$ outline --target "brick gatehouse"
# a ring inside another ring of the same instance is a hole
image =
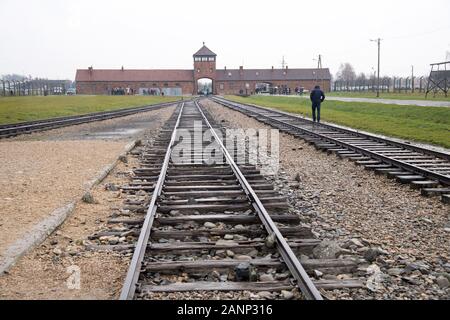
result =
[[[208,79],[210,89],[212,93],[221,95],[230,94],[253,94],[259,92],[294,93],[297,88],[311,89],[314,85],[319,84],[326,91],[330,90],[331,75],[328,68],[316,69],[293,69],[286,67],[282,69],[244,69],[241,65],[240,69],[216,69],[216,54],[204,46],[193,55],[194,69],[186,70],[176,70],[172,69],[162,70],[157,70],[117,69],[95,69],[91,67],[87,69],[78,69],[76,75],[76,86],[78,94],[154,94],[177,95],[196,95],[200,89],[198,83],[203,83],[204,79]]]

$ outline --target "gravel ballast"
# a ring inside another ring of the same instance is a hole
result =
[[[448,206],[440,202],[438,198],[424,198],[416,191],[368,171],[347,160],[342,160],[333,155],[328,155],[317,150],[303,141],[286,134],[280,133],[280,171],[275,180],[280,182],[289,193],[290,201],[302,217],[303,222],[309,224],[320,239],[335,241],[349,252],[358,253],[368,260],[367,264],[360,267],[357,275],[366,281],[366,289],[348,290],[336,290],[326,293],[327,298],[338,299],[448,299],[450,292],[445,280],[450,278],[450,233],[446,230],[450,224],[450,214]],[[216,119],[231,128],[270,128],[263,124],[238,112],[228,109],[210,101],[204,101],[203,104]]]
[[[38,247],[27,254],[5,275],[0,277],[0,298],[17,299],[107,299],[117,297],[127,268],[130,257],[113,252],[97,252],[83,251],[83,241],[91,234],[103,228],[112,206],[120,206],[122,202],[120,192],[112,192],[104,189],[107,183],[120,184],[128,178],[119,172],[129,171],[133,164],[133,159],[123,159],[103,182],[91,191],[94,201],[87,203],[80,200],[86,186],[108,165],[113,163],[131,140],[140,139],[152,139],[172,113],[175,107],[171,107],[138,115],[43,132],[6,140],[0,142],[0,159],[4,167],[0,174],[0,180],[5,187],[0,190],[0,253],[25,234],[57,208],[77,199],[76,208],[63,225]],[[123,135],[119,138],[113,135],[100,137],[95,133],[127,128],[137,121],[142,124],[142,128],[132,134]],[[81,272],[81,289],[69,289],[66,282],[70,275],[67,268],[73,266],[79,267]],[[87,139],[79,138],[87,135]]]

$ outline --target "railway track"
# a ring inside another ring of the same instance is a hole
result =
[[[441,196],[442,202],[450,204],[450,154],[443,153],[355,131],[323,123],[315,124],[310,120],[284,112],[253,105],[238,103],[214,96],[212,100],[222,105],[249,116],[289,134],[305,140],[320,150],[336,154],[342,158],[347,158],[358,165],[362,165],[368,170],[373,170],[378,174],[382,174],[403,184],[410,184],[412,188],[420,190],[423,196]]]
[[[269,292],[272,298],[284,298],[283,294],[291,297],[319,300],[323,298],[318,289],[361,288],[363,283],[355,279],[314,280],[310,277],[316,270],[326,274],[340,274],[357,270],[358,259],[308,259],[300,263],[297,257],[303,254],[308,256],[321,241],[314,238],[310,229],[302,226],[298,215],[289,212],[289,204],[260,173],[257,167],[238,159],[237,149],[232,157],[213,129],[222,130],[195,100],[179,105],[153,144],[142,148],[140,167],[135,169],[132,182],[120,189],[128,196],[125,204],[131,215],[128,219],[113,221],[129,228],[124,234],[139,235],[135,244],[133,256],[120,297],[122,299],[152,299],[156,293],[207,292],[217,294],[243,292]],[[203,141],[195,144],[188,154],[192,162],[174,161],[174,153],[179,143],[178,138],[181,131],[194,133],[194,123],[202,123],[202,134],[208,129],[217,144],[219,155],[223,162],[210,163],[211,155],[204,154],[202,149],[211,142]]]
[[[163,107],[176,104],[178,102],[171,102],[169,103],[164,103],[140,107],[93,113],[82,115],[61,117],[13,124],[4,125],[0,125],[0,139],[12,137],[23,134],[28,134],[34,132],[54,129],[67,126],[74,125],[96,121],[100,121],[118,117],[122,117],[138,113],[155,110],[159,109]]]

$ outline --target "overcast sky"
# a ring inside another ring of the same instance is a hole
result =
[[[280,67],[283,54],[289,68],[313,67],[318,63],[312,59],[319,54],[323,54],[323,66],[330,68],[334,75],[341,63],[350,61],[358,72],[370,73],[376,65],[377,57],[376,44],[368,40],[382,37],[382,75],[410,75],[411,65],[415,66],[416,74],[428,74],[430,63],[445,61],[446,51],[450,51],[450,0],[388,0],[366,1],[359,0],[287,1],[280,0],[264,1],[226,0],[220,1],[204,0],[200,1],[90,0],[0,0],[0,18],[2,29],[0,44],[0,74],[16,73],[41,77],[74,79],[76,69],[91,66],[95,68],[165,68],[192,69],[192,54],[201,47],[203,41],[218,55],[217,67],[238,68],[241,64],[246,68],[261,68]]]

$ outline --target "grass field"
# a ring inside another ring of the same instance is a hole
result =
[[[441,93],[433,97],[433,94],[429,94],[428,98],[425,98],[425,93],[380,93],[380,99],[387,99],[410,100],[418,100],[441,101],[450,101],[450,96],[446,97]],[[363,98],[376,98],[376,93],[370,92],[331,92],[326,95],[340,97]]]
[[[366,131],[404,139],[412,141],[422,142],[450,148],[450,108],[421,107],[411,106],[385,105],[373,103],[354,103],[334,101],[326,101],[322,106],[321,116],[324,121],[331,122]],[[305,99],[295,99],[287,97],[253,96],[245,98],[236,96],[227,96],[226,98],[239,102],[250,103],[277,109],[288,112],[301,114],[311,118],[311,106],[309,100]]]
[[[75,115],[133,107],[148,105],[179,100],[181,97],[141,96],[80,96],[45,96],[9,97],[0,98],[0,124],[4,124],[13,123],[65,116]]]

